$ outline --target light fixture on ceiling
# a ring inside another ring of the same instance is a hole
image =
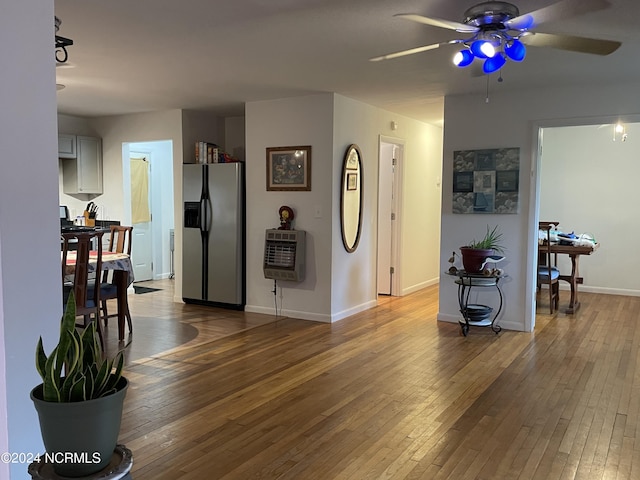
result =
[[[454,55],[453,61],[455,65],[459,67],[463,67],[467,66],[471,64],[475,58],[474,54],[469,50],[465,49],[458,52]]]
[[[483,61],[483,72],[489,74],[501,69],[509,60],[517,62],[523,61],[527,53],[525,46],[548,47],[570,51],[601,55],[608,55],[620,48],[621,42],[559,34],[538,33],[533,30],[545,22],[559,21],[572,16],[598,11],[610,7],[610,0],[559,0],[540,9],[521,14],[517,6],[506,1],[494,0],[485,0],[465,10],[463,22],[459,22],[412,13],[401,13],[394,16],[435,27],[453,30],[468,37],[462,38],[416,47],[371,58],[370,61],[378,61],[416,54],[437,49],[444,46],[461,44],[464,48],[455,54],[452,62],[459,67],[467,67],[477,58]]]
[[[61,21],[56,15],[55,18],[55,29],[56,33],[55,38],[55,56],[57,64],[63,64],[67,61],[68,57],[68,53],[66,47],[73,45],[73,40],[68,38],[57,35],[60,27]]]
[[[625,142],[627,138],[626,128],[625,128],[624,124],[623,124],[619,122],[614,127],[613,142],[617,141],[617,137],[619,136],[621,141]]]
[[[480,32],[472,37],[460,42],[466,47],[454,55],[453,62],[455,65],[461,68],[468,66],[477,58],[484,61],[483,66],[483,71],[488,74],[497,71],[505,65],[507,59],[518,62],[522,61],[526,55],[526,49],[523,43],[518,38],[522,35],[513,36],[501,31],[495,31],[493,32]]]

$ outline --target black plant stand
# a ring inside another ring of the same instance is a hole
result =
[[[498,316],[502,310],[503,302],[503,295],[499,284],[504,275],[499,276],[495,275],[487,275],[480,273],[469,273],[463,270],[459,270],[455,273],[451,274],[457,276],[455,282],[458,286],[458,300],[462,319],[459,321],[463,335],[467,336],[470,326],[489,327],[497,334],[501,331],[501,327],[495,323]],[[469,304],[470,291],[475,287],[485,288],[490,287],[495,287],[499,297],[499,305],[494,314],[494,309],[488,306],[479,304]]]

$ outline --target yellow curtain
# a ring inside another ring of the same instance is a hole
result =
[[[131,184],[131,198],[132,224],[150,222],[151,220],[149,201],[149,165],[145,158],[130,158]]]

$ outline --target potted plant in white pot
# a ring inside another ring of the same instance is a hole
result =
[[[478,241],[474,240],[467,245],[460,248],[462,258],[462,262],[464,270],[470,273],[481,273],[488,258],[496,254],[500,254],[504,253],[504,247],[502,243],[503,234],[497,225],[491,229],[487,224],[487,229],[484,237]]]
[[[109,464],[116,448],[120,427],[124,399],[128,385],[127,379],[122,376],[124,358],[121,351],[112,359],[105,358],[96,331],[95,322],[91,322],[80,334],[75,327],[75,299],[71,293],[62,318],[58,343],[48,357],[44,351],[42,337],[38,342],[36,350],[36,366],[43,382],[32,390],[30,395],[38,413],[47,461],[52,462],[55,474],[66,477],[78,477],[91,475],[100,471]]]

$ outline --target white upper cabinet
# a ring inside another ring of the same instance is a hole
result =
[[[75,158],[60,156],[63,163],[63,192],[66,194],[103,194],[102,165],[102,152],[101,139],[93,137],[75,136],[75,142],[76,154]],[[59,138],[59,155],[61,142]]]
[[[76,141],[76,136],[74,135],[58,134],[58,154],[59,158],[76,158],[77,154]]]

